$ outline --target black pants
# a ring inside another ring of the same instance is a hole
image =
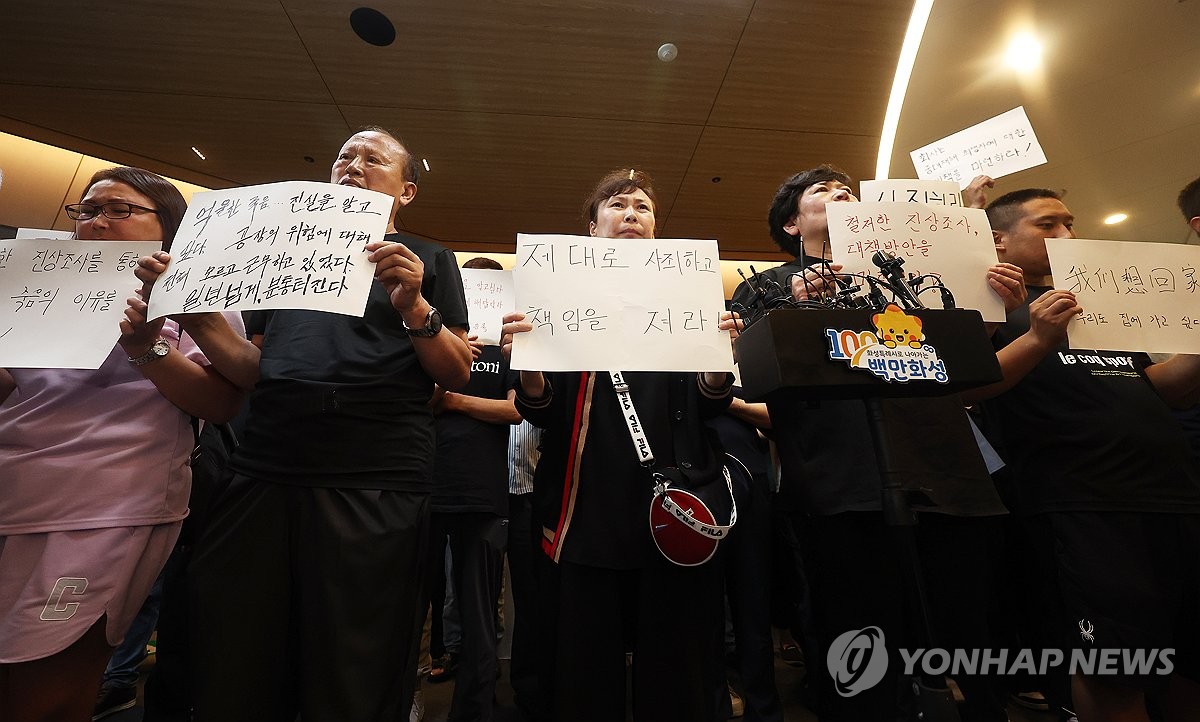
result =
[[[504,551],[507,545],[508,520],[490,513],[434,513],[435,524],[444,530],[448,536],[452,560],[452,583],[458,607],[462,634],[462,642],[448,722],[488,722],[493,719],[493,707],[498,667],[496,633],[496,604],[500,594]],[[435,616],[441,613],[441,608],[435,608]]]
[[[811,587],[819,649],[816,663],[811,665],[821,699],[819,717],[822,721],[905,720],[912,699],[906,682],[900,678],[904,665],[898,649],[919,647],[913,633],[917,624],[917,611],[906,604],[906,580],[896,543],[884,525],[881,514],[864,512],[804,518],[802,538]],[[996,573],[1000,535],[999,518],[963,518],[925,513],[916,528],[916,539],[935,635],[932,647],[973,649],[994,647],[990,628],[992,616],[989,606],[996,598]],[[840,634],[870,626],[879,627],[884,632],[889,661],[886,674],[877,685],[846,698],[836,693],[824,660],[830,645]],[[959,710],[964,722],[1006,720],[1003,679],[980,675],[955,678],[968,701]]]
[[[542,722],[550,716],[539,674],[539,657],[553,653],[552,648],[543,651],[538,642],[539,627],[549,623],[539,612],[539,595],[538,576],[535,565],[546,556],[535,543],[531,510],[532,494],[509,495],[509,517],[507,554],[513,603],[511,656],[509,677],[516,705],[531,722]]]
[[[411,702],[420,624],[417,618],[421,567],[428,533],[429,501],[427,494],[372,490],[300,487],[265,482],[236,474],[197,547],[189,569],[196,721],[203,722],[294,722],[298,713],[305,722],[392,721],[406,717]]]
[[[723,676],[723,662],[715,653],[723,636],[724,612],[721,565],[716,559],[694,569],[674,566],[664,560],[644,569],[614,570],[567,563],[561,563],[554,715],[561,722],[622,722],[625,718],[626,694],[625,650],[633,651],[633,719],[637,722],[709,722],[717,717],[711,691]]]
[[[449,542],[446,530],[442,524],[444,515],[431,514],[430,535],[424,567],[425,576],[423,588],[428,596],[422,606],[430,610],[429,652],[432,660],[437,660],[452,651],[455,655],[459,655],[462,649],[457,648],[450,650],[446,648],[444,619],[447,586],[452,582],[446,576],[446,561]]]
[[[748,722],[783,722],[783,712],[774,677],[774,654],[770,618],[772,587],[772,549],[771,496],[765,474],[749,480],[747,485],[734,485],[738,508],[738,522],[728,538],[721,543],[721,552],[724,556],[726,590],[736,645],[737,668],[742,684],[745,707],[744,719]],[[728,697],[723,684],[718,692]]]

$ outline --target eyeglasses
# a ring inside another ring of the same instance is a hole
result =
[[[99,205],[87,203],[82,203],[66,205],[64,209],[69,217],[74,220],[90,220],[102,213],[106,218],[113,220],[125,219],[136,212],[141,213],[158,213],[158,210],[124,202],[110,202]]]

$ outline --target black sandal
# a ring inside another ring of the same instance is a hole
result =
[[[426,675],[426,679],[432,683],[438,683],[446,681],[453,678],[455,674],[457,666],[457,660],[456,655],[448,653],[433,661],[429,671]]]

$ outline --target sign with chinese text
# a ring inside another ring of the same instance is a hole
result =
[[[151,317],[192,312],[265,309],[311,309],[362,316],[375,269],[363,247],[369,242],[382,239],[391,213],[393,200],[385,194],[353,187],[305,180],[195,193],[171,248],[172,263],[155,285],[150,302]]]
[[[1056,288],[1073,292],[1084,313],[1070,322],[1067,335],[1072,348],[1171,353],[1200,353],[1200,247],[1166,243],[1125,242],[1078,239],[1045,239]]]
[[[133,274],[138,258],[158,250],[161,242],[85,241],[49,239],[0,240],[0,349],[0,367],[19,368],[64,368],[97,369],[109,355],[120,334],[119,323],[123,319],[127,301],[142,284]]]
[[[716,242],[699,240],[627,239],[518,234],[514,275],[517,308],[533,325],[533,331],[514,336],[511,368],[519,370],[566,371],[730,371],[733,366],[729,333],[716,329],[725,304]]]

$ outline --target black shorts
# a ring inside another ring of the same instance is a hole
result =
[[[1176,650],[1170,658],[1174,671],[1200,682],[1200,514],[1101,512],[1056,512],[1048,515],[1053,535],[1060,589],[1068,617],[1066,635],[1073,649],[1098,654],[1098,650]],[[1165,669],[1160,657],[1148,674],[1117,674],[1117,678],[1143,687],[1165,679],[1152,671]]]

